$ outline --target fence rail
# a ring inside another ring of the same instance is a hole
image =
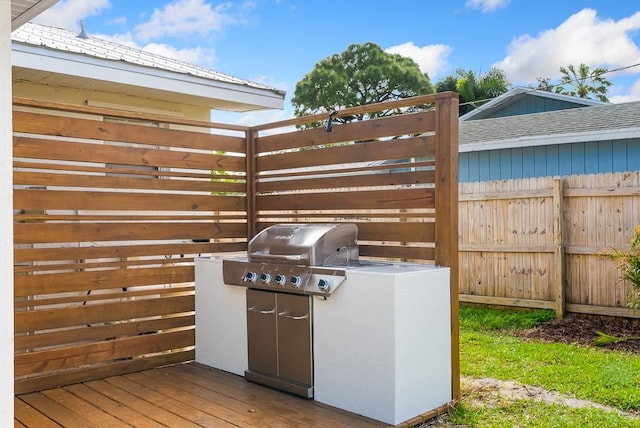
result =
[[[628,248],[635,226],[640,223],[640,172],[543,178],[473,183],[461,183],[459,200],[460,300],[466,302],[525,307],[554,309],[560,317],[566,311],[580,313],[640,318],[640,313],[626,307],[630,284],[621,281],[614,264],[599,253],[609,248]]]

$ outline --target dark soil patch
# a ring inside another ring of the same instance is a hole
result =
[[[549,342],[558,342],[588,346],[595,346],[594,342],[598,336],[597,331],[621,338],[627,337],[640,337],[640,319],[624,319],[605,317],[583,316],[571,314],[562,319],[550,321],[539,326],[521,333],[521,337]],[[626,340],[599,347],[601,348],[628,351],[640,354],[640,340]]]

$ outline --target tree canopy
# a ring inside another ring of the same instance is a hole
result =
[[[604,75],[609,71],[605,68],[597,67],[591,71],[586,64],[581,63],[577,71],[572,63],[566,67],[560,67],[560,71],[562,75],[559,85],[554,88],[556,93],[585,98],[590,98],[591,94],[597,99],[604,102],[608,102],[609,100],[606,95],[608,88],[612,84]]]
[[[416,62],[409,58],[385,52],[377,45],[371,42],[362,44],[353,44],[340,54],[335,54],[319,62],[310,73],[297,83],[292,101],[295,116],[302,116],[369,104],[434,93],[428,74],[421,72]],[[380,112],[366,117],[380,116],[388,114],[392,112]],[[364,119],[366,115],[361,115],[356,119]]]
[[[440,92],[453,91],[458,93],[460,105],[459,110],[459,115],[462,115],[476,108],[480,105],[489,100],[499,96],[507,92],[510,85],[503,71],[494,67],[484,74],[477,75],[471,70],[457,69],[455,75],[450,75],[445,77],[436,84],[436,92]]]

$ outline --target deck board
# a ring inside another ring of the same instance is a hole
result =
[[[193,363],[187,363],[158,368],[17,396],[14,403],[15,411],[15,427],[150,427],[213,427],[344,428],[357,426],[363,428],[384,427],[388,425],[306,399],[247,382],[242,377]]]

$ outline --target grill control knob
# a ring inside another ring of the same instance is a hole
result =
[[[257,274],[254,272],[246,272],[243,278],[241,279],[245,282],[255,282],[257,278]]]
[[[300,276],[292,276],[290,280],[291,285],[295,288],[300,288],[302,284],[302,280]]]
[[[286,284],[286,279],[285,275],[279,274],[278,273],[275,277],[275,281],[278,285],[283,286]]]
[[[330,291],[330,284],[328,280],[324,279],[320,279],[318,282],[318,287],[321,291],[328,292]]]
[[[260,281],[263,283],[267,284],[269,283],[271,279],[271,275],[268,273],[262,273],[260,276]]]

